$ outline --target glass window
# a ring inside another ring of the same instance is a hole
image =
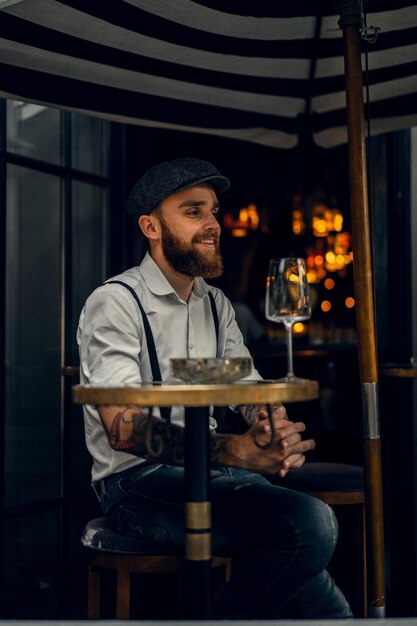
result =
[[[61,114],[58,109],[48,108],[44,106],[30,103],[8,100],[7,105],[7,151],[54,164],[61,164],[61,137],[60,126]]]
[[[106,278],[107,264],[107,190],[95,185],[74,181],[72,185],[72,282],[71,290],[72,296],[72,324],[71,336],[73,340],[71,344],[72,348],[71,363],[78,363],[78,353],[75,338],[80,313],[86,299],[94,289],[100,285]]]
[[[15,505],[58,494],[60,485],[60,389],[61,259],[60,178],[14,165],[8,165],[7,178],[6,265],[6,360],[7,364],[6,391],[5,471],[7,478],[5,485],[5,506]]]
[[[76,113],[71,113],[71,124],[72,132],[71,136],[72,168],[100,176],[106,176],[107,148],[107,123],[100,119]]]

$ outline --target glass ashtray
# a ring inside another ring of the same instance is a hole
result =
[[[233,358],[179,358],[171,359],[171,370],[173,377],[189,383],[212,384],[231,383],[247,376],[252,372],[252,360],[248,357],[235,357]]]

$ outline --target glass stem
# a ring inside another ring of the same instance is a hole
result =
[[[287,349],[287,377],[290,378],[294,377],[293,366],[293,357],[292,334],[292,324],[285,323],[285,327],[286,331]]]

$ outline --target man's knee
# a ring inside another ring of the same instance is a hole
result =
[[[306,495],[304,516],[305,522],[305,531],[308,543],[315,552],[320,555],[326,564],[331,557],[336,546],[338,535],[338,524],[333,510],[326,504],[317,498]]]

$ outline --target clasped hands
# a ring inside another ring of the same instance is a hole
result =
[[[302,440],[302,434],[305,430],[305,424],[301,422],[293,422],[288,419],[285,407],[280,404],[271,406],[269,416],[267,407],[260,408],[256,422],[243,436],[251,440],[250,444],[253,468],[262,473],[271,474],[278,474],[283,478],[291,468],[299,468],[304,464],[306,452],[315,448],[315,443],[313,439]]]

